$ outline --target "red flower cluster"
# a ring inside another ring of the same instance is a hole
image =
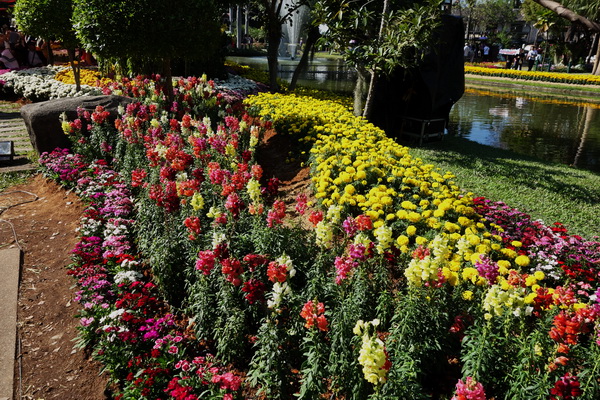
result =
[[[573,345],[578,344],[578,335],[589,333],[593,328],[594,322],[597,316],[594,310],[586,307],[577,310],[569,315],[564,310],[554,317],[553,326],[550,331],[550,337],[555,341],[562,344]]]
[[[191,240],[195,240],[197,237],[201,232],[201,223],[199,218],[195,216],[192,216],[185,219],[184,224],[188,229],[190,231],[189,238]]]
[[[550,400],[559,400],[561,399],[568,400],[574,399],[582,394],[577,376],[574,376],[569,373],[567,373],[557,381],[553,387],[550,392],[551,393]]]
[[[301,311],[300,316],[306,320],[305,326],[307,329],[311,329],[316,326],[319,330],[324,331],[328,331],[328,322],[325,317],[325,308],[324,304],[320,302],[319,303],[311,301],[306,302]]]
[[[268,279],[273,282],[278,282],[282,283],[286,281],[287,277],[287,266],[284,264],[280,264],[274,261],[273,261],[268,264],[267,273]]]
[[[210,250],[207,250],[198,252],[198,259],[196,262],[195,268],[200,271],[205,275],[209,275],[213,268],[214,268],[216,256],[214,252]]]
[[[267,219],[267,224],[270,229],[275,225],[281,225],[286,214],[285,203],[280,200],[276,200],[273,205],[273,209],[268,212]]]
[[[231,283],[235,286],[241,286],[241,281],[239,277],[243,272],[243,269],[240,261],[232,258],[228,258],[221,261],[222,267],[222,273],[226,275],[226,280]]]
[[[243,297],[248,301],[249,304],[253,304],[257,302],[264,302],[264,294],[266,289],[266,285],[261,281],[257,279],[250,279],[249,281],[245,282],[241,290],[247,294]]]

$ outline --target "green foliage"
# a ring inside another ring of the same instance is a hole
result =
[[[368,1],[352,2],[343,0],[331,2],[318,2],[315,6],[315,14],[320,15],[322,19],[319,23],[326,23],[329,29],[324,35],[326,39],[342,52],[348,62],[356,66],[388,74],[398,67],[408,68],[417,64],[430,43],[434,30],[439,24],[439,1],[433,0],[422,2],[391,2],[389,13],[382,15],[381,3]],[[379,34],[380,26],[383,26],[382,35]]]
[[[34,36],[44,38],[52,38],[62,41],[66,47],[75,47],[77,42],[71,21],[73,10],[73,2],[70,0],[18,0],[15,4],[14,11],[14,15],[20,30]]]
[[[387,347],[391,357],[394,361],[390,370],[389,380],[383,388],[383,394],[399,394],[402,398],[411,399],[420,399],[429,398],[427,393],[431,391],[442,393],[447,392],[457,380],[457,374],[456,365],[448,361],[458,358],[459,337],[449,331],[454,316],[459,314],[459,309],[449,293],[443,290],[433,290],[421,288],[413,288],[398,297],[394,316],[391,322],[390,335],[387,340]]]
[[[321,394],[325,393],[326,387],[326,379],[328,347],[324,337],[324,333],[314,327],[308,330],[301,346],[304,359],[301,369],[301,386],[298,395],[298,399],[313,399],[318,398]]]
[[[166,2],[162,1],[144,0],[134,1],[74,0],[74,24],[77,36],[87,48],[97,55],[107,58],[114,57],[159,60],[185,57],[190,59],[207,60],[216,55],[220,44],[219,18],[214,0],[177,0]]]
[[[10,172],[0,173],[0,192],[4,191],[11,186],[20,184],[24,183],[31,177],[32,173],[31,171],[25,171],[23,172]]]
[[[369,320],[374,318],[373,313],[365,314],[367,310],[375,311],[367,306],[369,297],[373,296],[368,278],[363,271],[358,270],[351,282],[345,282],[337,288],[338,292],[333,301],[330,317],[330,344],[331,350],[329,360],[329,373],[332,379],[332,391],[341,395],[348,399],[364,399],[373,390],[363,377],[361,366],[358,361],[358,357],[360,345],[360,338],[353,333],[353,329],[358,320]]]
[[[293,391],[290,385],[292,379],[291,375],[290,354],[291,347],[289,346],[290,336],[290,332],[276,315],[273,314],[265,319],[257,333],[257,339],[255,345],[255,352],[250,364],[248,375],[249,380],[253,387],[259,387],[258,394],[264,394],[270,399],[285,399],[290,398]]]

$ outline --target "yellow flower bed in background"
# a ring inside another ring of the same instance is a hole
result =
[[[100,86],[109,82],[110,80],[102,77],[102,76],[98,71],[89,69],[80,69],[81,79],[81,84],[91,86]],[[74,76],[71,68],[64,68],[55,75],[54,79],[67,84],[75,84]]]
[[[531,80],[566,83],[573,84],[584,84],[600,85],[600,76],[588,74],[573,74],[549,72],[537,71],[530,71],[506,69],[477,67],[473,66],[465,66],[465,73],[488,76],[505,77],[516,79]]]

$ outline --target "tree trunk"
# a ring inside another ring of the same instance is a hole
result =
[[[369,86],[362,116],[369,120],[372,112],[374,97],[375,86],[377,82],[378,76],[375,71],[371,71],[370,75],[370,79]]]
[[[165,96],[168,103],[168,109],[169,111],[174,100],[173,84],[172,80],[171,59],[166,57],[163,61],[163,71],[165,83],[164,82],[163,92]]]
[[[311,26],[308,33],[307,38],[302,56],[295,70],[290,83],[289,88],[290,91],[294,90],[296,87],[298,79],[301,73],[305,71],[314,48],[314,46],[320,36],[319,29],[317,26]]]
[[[269,27],[267,40],[268,40],[267,56],[269,71],[269,79],[270,91],[275,94],[280,89],[277,81],[278,65],[278,53],[281,40],[282,31],[281,26],[276,19],[276,21],[271,22],[271,26]]]
[[[79,61],[75,59],[75,48],[68,48],[67,50],[70,63],[73,73],[76,86],[76,90],[79,91],[81,90],[80,67],[80,63]]]
[[[242,47],[243,40],[242,23],[242,10],[240,5],[238,5],[236,9],[236,50],[239,51]]]
[[[589,52],[585,60],[586,63],[589,63],[591,59],[591,58],[594,54],[596,48],[597,48],[599,40],[600,40],[600,35],[599,33],[595,33],[593,38],[591,48],[590,46]]]
[[[367,83],[369,76],[368,71],[362,67],[357,67],[357,81],[354,90],[354,100],[353,109],[354,115],[358,116],[362,115],[363,111],[365,107],[365,99],[367,95],[368,90]]]
[[[580,140],[576,154],[574,159],[573,166],[577,166],[580,157],[583,151],[584,145],[590,129],[591,125],[591,121],[592,121],[596,111],[596,109],[589,107],[585,107],[586,113],[585,111],[585,116],[584,125],[582,131],[583,132]]]
[[[47,62],[48,64],[53,66],[54,64],[54,57],[50,39],[46,40],[45,38],[44,42],[46,43],[48,57],[47,55]]]
[[[374,92],[378,77],[378,73],[376,69],[372,67],[371,73],[371,77],[364,109],[362,116],[369,119],[371,115],[373,102],[374,98]],[[389,0],[384,0],[383,8],[381,17],[379,33],[378,34],[378,39],[381,40],[384,32],[386,21],[386,16],[388,12],[389,6]]]
[[[595,57],[594,66],[592,70],[592,74],[595,75],[600,75],[600,40],[595,41],[597,42],[596,56]]]

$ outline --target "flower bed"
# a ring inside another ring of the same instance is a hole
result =
[[[45,67],[23,69],[6,72],[0,75],[0,79],[3,83],[1,88],[5,91],[13,92],[17,95],[36,101],[42,101],[52,99],[85,95],[94,95],[101,94],[100,90],[95,87],[84,85],[81,86],[81,90],[77,91],[75,85],[64,83],[55,79],[56,74],[62,74],[68,69],[64,67],[45,66]]]
[[[479,75],[494,77],[505,77],[513,79],[542,81],[586,85],[600,85],[600,76],[588,74],[572,74],[552,72],[515,70],[509,69],[491,68],[471,66],[464,65],[465,73]]]
[[[65,125],[79,155],[56,154],[42,159],[56,177],[73,183],[94,206],[84,217],[73,270],[82,288],[82,337],[112,373],[123,398],[218,398],[222,397],[317,398],[323,394],[333,398],[486,398],[596,398],[600,393],[597,371],[600,367],[598,280],[599,243],[568,235],[560,225],[548,227],[522,213],[460,191],[451,175],[425,164],[361,118],[354,117],[343,105],[302,96],[261,94],[247,99],[248,113],[266,122],[253,124],[238,100],[247,93],[219,93],[212,82],[196,78],[177,82],[175,103],[167,105],[159,96],[160,81],[148,79],[111,86],[110,90],[137,94],[143,102],[127,106],[113,128],[106,124],[102,109]],[[310,164],[314,192],[298,194],[295,206],[277,198],[277,181],[264,178],[254,155],[264,129],[272,127],[298,141],[297,156]],[[313,193],[319,205],[313,207],[308,199]],[[88,134],[79,128],[90,124]]]
[[[102,86],[111,81],[110,80],[102,77],[102,75],[99,71],[91,69],[83,68],[80,71],[80,77],[81,85],[94,86]],[[63,83],[73,85],[75,84],[75,80],[73,72],[71,68],[63,68],[58,71],[54,77],[54,79]]]

